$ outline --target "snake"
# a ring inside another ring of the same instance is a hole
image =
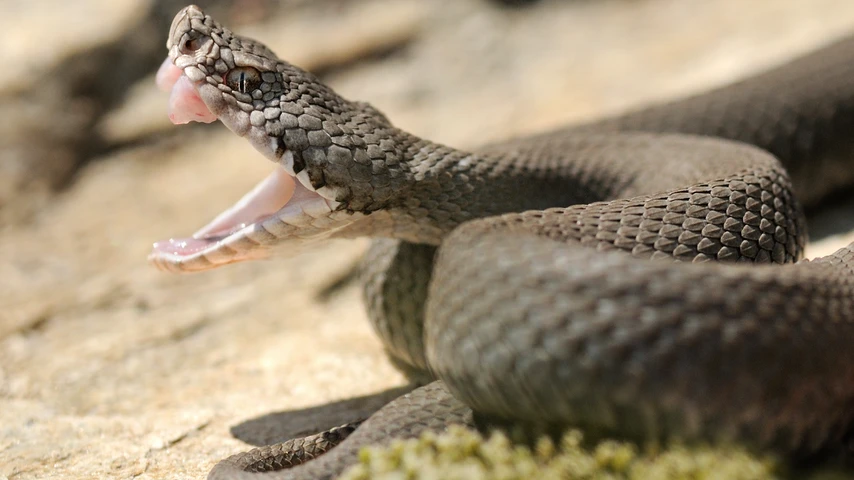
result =
[[[219,463],[208,476],[214,480],[333,478],[356,461],[360,447],[481,422],[602,431],[628,437],[729,440],[789,454],[814,452],[846,442],[854,419],[854,243],[820,259],[802,260],[807,235],[805,211],[854,183],[854,37],[845,38],[759,74],[711,91],[601,119],[465,151],[436,143],[399,129],[373,105],[343,98],[315,76],[283,60],[262,43],[235,34],[194,5],[176,15],[167,40],[168,56],[157,76],[158,85],[171,92],[168,114],[174,123],[219,121],[274,163],[273,172],[236,203],[191,236],[155,242],[148,259],[158,268],[173,272],[195,272],[271,255],[330,238],[374,237],[361,276],[369,316],[392,362],[422,385],[385,406],[364,422],[236,455]]]

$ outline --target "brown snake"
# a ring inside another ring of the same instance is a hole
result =
[[[283,61],[260,43],[234,35],[193,5],[178,13],[168,40],[169,58],[158,77],[161,84],[172,89],[172,121],[219,120],[281,167],[242,200],[192,237],[156,243],[150,259],[158,267],[173,271],[196,271],[263,256],[269,250],[327,237],[381,236],[369,253],[363,280],[371,317],[394,362],[417,378],[440,379],[387,405],[329,453],[322,453],[350,432],[347,428],[232,457],[217,466],[209,478],[332,478],[354,461],[359,447],[472,421],[472,409],[481,417],[520,424],[572,426],[632,436],[732,439],[787,452],[807,452],[840,442],[850,430],[854,408],[854,245],[818,260],[799,262],[807,234],[800,201],[810,206],[854,181],[854,38],[845,39],[771,71],[718,90],[611,119],[491,146],[473,153],[442,146],[397,129],[371,105],[345,100],[310,74]]]

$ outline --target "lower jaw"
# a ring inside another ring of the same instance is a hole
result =
[[[219,215],[207,225],[188,238],[173,238],[155,243],[149,259],[158,268],[169,271],[184,272],[208,270],[222,265],[267,257],[271,249],[279,246],[291,248],[301,244],[336,235],[363,215],[336,210],[337,203],[329,200],[306,187],[303,179],[296,180],[285,171],[282,166],[277,166],[275,170],[233,206]]]

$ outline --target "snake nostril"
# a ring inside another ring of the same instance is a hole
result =
[[[188,54],[193,53],[201,47],[201,41],[197,38],[195,39],[189,39],[184,42],[182,48],[183,53]]]

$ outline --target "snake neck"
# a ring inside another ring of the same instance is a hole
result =
[[[462,223],[472,219],[518,211],[568,205],[576,201],[573,188],[569,187],[558,169],[530,162],[523,166],[513,151],[500,154],[476,153],[460,150],[424,139],[399,129],[384,130],[382,143],[388,147],[385,161],[380,169],[401,165],[391,176],[391,182],[401,185],[386,204],[341,233],[342,237],[368,236],[396,238],[414,243],[438,245],[444,237]]]

